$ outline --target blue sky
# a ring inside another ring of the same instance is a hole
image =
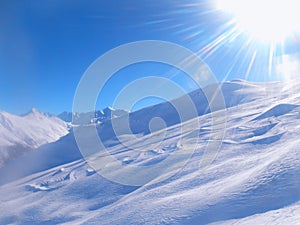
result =
[[[230,15],[224,15],[214,9],[213,1],[206,0],[190,1],[162,0],[158,1],[148,0],[97,0],[89,1],[53,0],[33,1],[3,0],[0,4],[0,85],[1,90],[0,101],[0,109],[13,113],[20,114],[25,112],[34,106],[42,111],[57,113],[71,110],[73,98],[77,85],[84,72],[92,62],[107,51],[122,44],[134,41],[151,39],[169,41],[182,45],[197,53],[209,66],[219,81],[240,78],[255,81],[278,80],[279,76],[272,76],[274,68],[270,70],[267,44],[258,43],[247,45],[245,38],[242,34],[237,38],[230,37],[217,44],[215,48],[204,51],[205,47],[209,46],[230,29]],[[101,108],[111,105],[114,97],[122,87],[131,81],[143,76],[158,75],[168,77],[170,67],[148,64],[138,65],[123,70],[112,79],[100,97],[97,107]],[[297,37],[286,41],[285,46],[280,48],[280,54],[298,55],[299,49],[299,42]],[[184,75],[179,73],[172,79],[184,87],[188,92],[196,88]],[[137,108],[155,103],[155,100],[148,99],[140,103]],[[253,51],[257,55],[253,61]]]

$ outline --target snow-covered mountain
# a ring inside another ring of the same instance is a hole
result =
[[[3,111],[0,111],[0,167],[4,166],[4,163],[31,150],[39,147],[44,144],[56,141],[61,137],[68,133],[68,128],[66,123],[58,118],[57,117],[42,113],[35,109],[33,109],[26,114],[22,116],[13,115]]]
[[[195,140],[189,137],[191,133],[199,134],[196,150],[183,169],[172,177],[161,182],[144,186],[131,186],[118,184],[98,175],[82,158],[74,139],[72,132],[56,142],[44,146],[9,163],[0,170],[0,209],[0,224],[148,224],[299,224],[300,206],[300,159],[299,155],[300,115],[300,81],[288,83],[253,83],[238,80],[230,82],[225,82],[222,87],[226,105],[227,121],[226,133],[216,159],[204,170],[199,166],[209,139],[216,131],[211,126],[212,118],[201,90],[190,93],[197,107],[198,117],[183,122],[186,128],[183,133],[176,112],[168,102],[146,108],[129,114],[132,130],[136,137],[123,132],[121,139],[134,148],[127,147],[119,143],[112,129],[112,122],[107,120],[97,125],[98,132],[112,155],[123,163],[139,166],[152,166],[166,159],[180,148],[183,142],[191,143]],[[149,130],[148,122],[153,118],[158,116],[164,119],[167,126],[164,130]],[[174,100],[184,104],[184,97]],[[162,134],[166,135],[163,141],[159,140]],[[111,170],[114,175],[123,172]],[[122,116],[114,119],[121,121]],[[195,126],[199,122],[200,126]]]
[[[77,119],[82,118],[89,118],[89,123],[96,124],[98,124],[110,119],[123,116],[129,113],[129,111],[121,109],[114,109],[111,107],[107,107],[101,110],[97,110],[94,112],[83,113],[69,112],[66,111],[58,115],[58,117],[66,122],[72,122],[72,119],[73,117]]]
[[[73,112],[75,113],[65,111],[57,115],[57,117],[66,122],[72,122],[72,117],[75,116],[73,117],[78,117],[79,115],[80,114]]]

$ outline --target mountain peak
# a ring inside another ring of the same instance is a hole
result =
[[[26,116],[48,116],[48,114],[47,113],[43,113],[39,111],[39,110],[35,108],[31,108],[28,112],[22,115],[23,117]]]
[[[28,112],[33,113],[40,113],[40,111],[38,109],[34,108],[33,108]]]
[[[106,107],[100,111],[104,112],[102,113],[104,114],[109,113],[115,111],[115,109],[111,107],[107,106],[109,107]]]
[[[109,106],[107,107],[103,110],[107,110],[114,111],[115,109]]]

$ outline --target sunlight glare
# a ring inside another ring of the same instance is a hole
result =
[[[280,74],[283,78],[285,80],[290,80],[295,78],[299,76],[300,68],[300,62],[298,57],[293,55],[282,55],[280,61],[277,65],[276,69],[278,74]]]
[[[218,0],[217,4],[217,8],[230,14],[234,17],[234,21],[238,27],[239,30],[247,33],[253,38],[265,41],[279,42],[283,40],[294,33],[299,31],[300,14],[298,10],[299,1],[295,0],[233,0]]]

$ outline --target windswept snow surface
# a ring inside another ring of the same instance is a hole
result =
[[[0,111],[0,167],[2,167],[5,162],[23,154],[28,151],[39,147],[44,144],[56,141],[57,140],[68,133],[68,129],[67,124],[63,121],[56,117],[45,114],[40,112],[33,108],[30,112],[25,115],[21,116],[13,115],[3,111]]]
[[[222,88],[227,106],[227,127],[225,136],[217,157],[212,164],[204,169],[199,167],[208,140],[212,132],[211,125],[211,114],[204,114],[185,122],[189,132],[199,132],[198,147],[184,168],[174,176],[162,182],[139,187],[127,186],[115,183],[100,176],[81,158],[71,133],[59,140],[10,163],[0,170],[0,224],[198,224],[300,224],[300,160],[299,153],[300,139],[300,82],[293,81],[293,85],[281,83],[250,83],[239,80],[225,83]],[[108,149],[111,154],[125,164],[153,165],[165,159],[179,147],[181,136],[189,143],[188,135],[181,134],[181,124],[174,123],[164,130],[152,132],[142,132],[137,141],[132,139],[130,135],[122,137],[136,149],[129,149],[106,137],[105,141],[112,143]],[[7,177],[22,172],[14,182],[6,182]],[[159,132],[165,132],[165,140],[158,145]],[[163,105],[148,108],[148,110],[161,109]],[[201,123],[200,127],[194,126],[197,120]],[[136,113],[148,112],[144,109]],[[102,133],[104,128],[98,128]]]

